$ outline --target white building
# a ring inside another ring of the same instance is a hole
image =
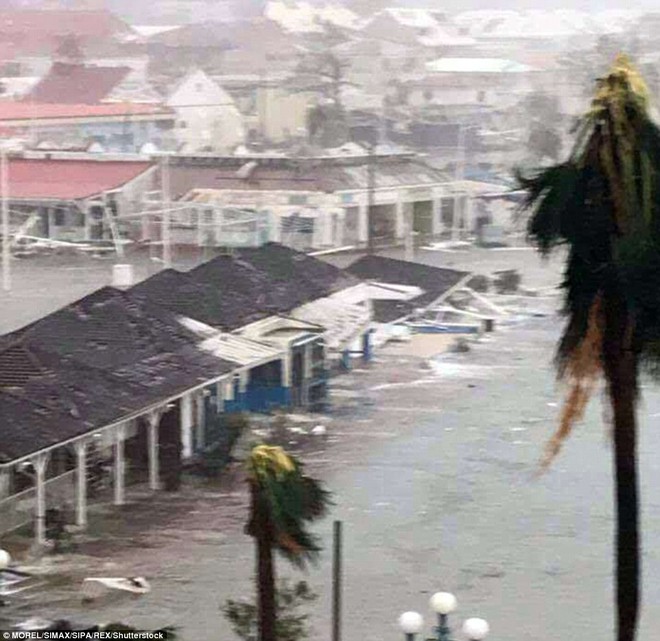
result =
[[[233,99],[218,83],[201,70],[195,70],[187,74],[172,91],[166,101],[167,105],[177,113],[175,131],[177,140],[183,151],[192,152],[204,150],[226,152],[231,151],[245,142],[245,127],[242,116]]]

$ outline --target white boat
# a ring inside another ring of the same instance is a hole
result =
[[[94,600],[112,594],[126,593],[136,595],[145,595],[152,589],[146,579],[142,577],[126,578],[116,578],[92,577],[84,579],[82,588],[83,600]]]

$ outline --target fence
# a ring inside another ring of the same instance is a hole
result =
[[[33,521],[35,509],[36,489],[33,487],[0,501],[0,534],[11,532]],[[73,470],[46,481],[46,495],[47,505],[58,506],[64,503],[72,503],[75,496],[75,475],[77,471]]]

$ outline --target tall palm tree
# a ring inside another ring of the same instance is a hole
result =
[[[605,378],[613,425],[616,519],[616,608],[618,641],[634,641],[639,611],[640,548],[638,502],[636,402],[638,398],[640,368],[646,364],[660,372],[660,178],[660,131],[651,118],[645,83],[625,56],[619,56],[606,76],[598,80],[591,108],[583,117],[577,129],[574,148],[566,161],[529,175],[518,175],[519,183],[527,192],[523,208],[532,211],[527,230],[541,252],[546,255],[559,245],[567,245],[568,253],[564,279],[566,324],[557,355],[559,375],[569,386],[558,429],[548,446],[544,463],[548,463],[556,456],[576,421],[580,419],[599,377]]]
[[[273,549],[278,551],[291,562],[300,567],[316,559],[320,549],[317,538],[306,529],[307,524],[324,516],[330,504],[330,495],[318,481],[304,474],[302,463],[279,447],[260,445],[253,448],[248,459],[248,478],[251,495],[251,504],[249,520],[246,529],[247,533],[255,538],[257,551],[258,612],[260,636],[260,641],[276,641],[276,600]]]

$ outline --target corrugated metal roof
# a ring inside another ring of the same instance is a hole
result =
[[[441,58],[434,61],[428,62],[426,66],[431,71],[437,73],[521,73],[531,71],[532,67],[515,61],[498,58]]]
[[[152,168],[152,163],[141,161],[116,161],[14,158],[8,162],[9,192],[12,200],[74,200],[86,198],[120,187]]]
[[[306,321],[324,327],[324,337],[326,344],[330,349],[337,350],[345,349],[351,343],[368,327],[371,319],[370,309],[368,305],[350,304],[333,297],[329,297],[308,303],[297,309],[292,314],[294,318]]]
[[[281,358],[283,351],[270,345],[238,335],[221,332],[206,324],[190,318],[182,317],[179,322],[187,329],[198,335],[202,340],[199,347],[219,358],[237,363],[243,366]]]
[[[168,108],[160,105],[143,103],[130,103],[126,102],[116,103],[90,104],[64,104],[21,102],[0,102],[0,121],[7,125],[13,121],[30,121],[35,125],[41,124],[37,121],[84,118],[106,118],[111,117],[134,116],[174,117],[173,112]]]
[[[272,360],[278,360],[282,358],[284,350],[258,341],[234,334],[220,333],[213,337],[205,339],[198,347],[221,359],[238,363],[244,366],[266,362]]]

